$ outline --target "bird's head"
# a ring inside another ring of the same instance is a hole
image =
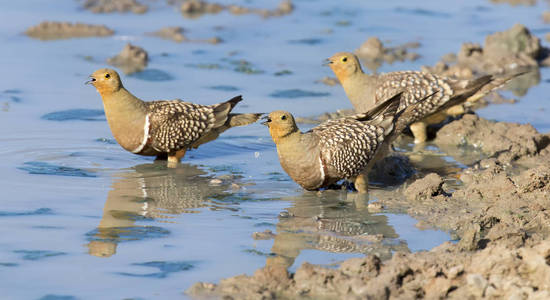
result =
[[[118,74],[115,70],[104,68],[96,71],[90,76],[90,80],[85,83],[88,84],[92,84],[97,90],[101,95],[107,95],[113,93],[117,91],[122,87],[122,83]]]
[[[271,136],[273,140],[276,144],[283,139],[291,134],[299,131],[299,130],[291,113],[284,111],[272,111],[268,116],[264,117],[266,120],[261,124],[268,126]]]
[[[331,68],[341,83],[350,77],[357,73],[362,71],[358,58],[353,53],[345,52],[338,52],[326,60],[326,64]]]

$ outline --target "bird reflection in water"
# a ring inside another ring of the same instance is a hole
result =
[[[118,243],[126,241],[139,240],[164,236],[169,234],[168,230],[158,226],[149,226],[136,225],[135,222],[141,220],[157,220],[157,222],[168,222],[179,214],[188,213],[199,213],[199,208],[206,207],[213,209],[230,209],[224,202],[215,201],[229,196],[230,183],[222,181],[212,185],[212,177],[206,176],[206,172],[192,165],[181,164],[174,168],[167,168],[165,163],[156,162],[154,163],[138,165],[126,172],[113,175],[114,180],[103,209],[103,215],[97,229],[87,234],[90,241],[87,245],[89,249],[89,254],[100,257],[108,257],[115,254]]]
[[[352,253],[375,254],[383,259],[391,257],[391,253],[395,251],[409,251],[406,243],[395,239],[399,237],[393,228],[388,223],[387,216],[370,214],[367,207],[367,196],[355,193],[347,193],[340,191],[325,191],[319,194],[310,192],[290,199],[292,206],[284,213],[280,215],[278,224],[276,226],[277,233],[271,251],[273,255],[267,258],[266,267],[287,269],[292,266],[301,251],[310,249],[336,253]]]

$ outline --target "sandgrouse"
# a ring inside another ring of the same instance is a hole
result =
[[[399,71],[376,75],[371,75],[364,73],[358,59],[354,54],[347,52],[339,52],[330,57],[327,62],[341,83],[356,112],[366,112],[377,104],[393,95],[399,91],[403,92],[402,101],[399,109],[401,110],[430,94],[434,94],[425,100],[415,115],[408,122],[415,139],[415,143],[421,143],[427,140],[426,126],[430,124],[440,123],[449,115],[456,115],[464,112],[462,106],[455,106],[443,105],[450,101],[455,104],[460,104],[467,101],[472,102],[476,101],[495,89],[499,88],[513,78],[524,73],[518,73],[507,76],[497,77],[490,75],[482,76],[472,80],[455,80],[420,71]]]
[[[245,125],[255,122],[263,114],[235,114],[230,111],[242,100],[242,96],[237,96],[225,102],[211,105],[202,105],[176,100],[164,100],[145,102],[131,94],[123,85],[117,72],[111,69],[101,69],[94,72],[88,82],[94,86],[101,95],[107,120],[116,141],[126,150],[140,155],[151,156],[162,158],[167,156],[169,163],[177,163],[183,158],[187,150],[216,139],[220,134],[231,127]]]
[[[291,178],[306,190],[315,190],[328,187],[342,179],[347,179],[353,181],[358,192],[363,193],[367,192],[368,181],[366,177],[366,173],[376,161],[384,157],[387,152],[396,132],[404,129],[398,118],[410,118],[410,114],[416,114],[417,105],[412,105],[403,111],[397,112],[401,99],[402,93],[398,93],[390,99],[380,104],[368,112],[338,119],[328,120],[307,132],[303,133],[298,128],[292,115],[285,111],[275,111],[270,113],[263,124],[269,127],[270,134],[276,145],[279,158],[282,167]]]

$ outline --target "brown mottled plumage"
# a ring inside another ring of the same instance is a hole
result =
[[[100,69],[92,74],[89,83],[95,86],[102,98],[106,117],[114,137],[125,150],[141,155],[162,157],[167,155],[169,162],[179,162],[187,150],[216,139],[222,132],[232,127],[250,124],[257,120],[262,114],[234,114],[230,111],[243,99],[240,95],[225,102],[211,105],[202,105],[186,102],[180,100],[144,102],[125,89],[117,72],[111,69]]]
[[[368,112],[340,119],[329,120],[305,133],[299,130],[292,115],[285,111],[275,111],[269,114],[267,121],[262,123],[268,126],[272,138],[276,145],[281,165],[293,180],[307,190],[316,190],[329,186],[342,179],[349,179],[355,181],[358,192],[366,192],[366,179],[363,175],[381,155],[388,146],[387,141],[393,140],[389,137],[394,131],[398,115],[397,111],[400,101],[401,93]],[[362,184],[357,184],[358,179]]]
[[[357,112],[366,112],[382,101],[401,91],[403,92],[402,101],[399,109],[401,110],[413,104],[431,94],[418,108],[417,113],[407,121],[415,137],[415,143],[425,142],[427,138],[426,125],[440,123],[449,115],[456,115],[464,112],[463,107],[457,105],[467,101],[472,102],[476,101],[490,92],[500,87],[513,78],[524,73],[517,73],[509,76],[497,77],[490,75],[483,76],[472,80],[455,80],[424,72],[412,71],[401,71],[375,75],[364,74],[358,59],[354,54],[347,52],[339,52],[328,59],[329,65],[341,83],[349,99]]]

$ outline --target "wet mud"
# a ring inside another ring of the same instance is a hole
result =
[[[393,188],[371,190],[365,202],[355,201],[354,208],[374,214],[381,212],[406,213],[418,220],[416,227],[423,230],[440,229],[450,233],[455,242],[446,242],[430,250],[412,253],[405,249],[382,247],[395,253],[360,251],[365,257],[348,259],[338,264],[338,268],[304,263],[294,271],[288,271],[294,261],[288,252],[276,252],[266,260],[266,265],[251,275],[240,275],[224,279],[217,284],[198,282],[185,292],[192,297],[212,296],[227,299],[388,299],[440,298],[465,299],[490,298],[545,299],[550,297],[550,173],[550,133],[540,133],[531,125],[487,120],[471,112],[441,125],[433,140],[426,145],[416,145],[413,152],[396,153],[374,168],[370,181],[384,182],[385,187],[393,179]],[[469,51],[471,44],[466,44],[457,57],[450,55],[456,64],[439,73],[454,77],[468,78],[478,74],[508,72],[520,67],[535,69],[542,67],[547,50],[540,45],[540,41],[520,24],[507,31],[488,36],[484,48],[475,45],[475,51]],[[459,167],[442,170],[431,169],[421,153],[432,147],[437,147],[456,160]],[[277,226],[277,232],[257,232],[255,239],[274,239],[274,250],[278,240],[288,231],[282,218]],[[346,115],[350,111],[339,111],[310,119],[302,118],[301,122],[310,123]],[[373,249],[392,234],[367,236],[368,248]],[[397,146],[410,144],[411,138],[405,135],[396,142]],[[308,228],[307,223],[289,222],[293,227]],[[394,174],[406,174],[398,178],[391,176],[392,169]],[[361,243],[351,240],[350,244],[356,247]],[[491,102],[507,102],[501,97]],[[395,166],[402,166],[402,170],[396,171]],[[294,214],[289,210],[288,215],[294,219]],[[319,218],[313,218],[310,222],[318,222]],[[317,223],[317,232],[323,225]]]
[[[136,0],[85,0],[82,5],[83,8],[88,10],[94,13],[109,13],[118,12],[122,13],[131,12],[137,14],[145,14],[148,10],[148,6],[143,4]]]
[[[198,18],[206,14],[216,14],[226,10],[235,15],[256,14],[265,18],[274,17],[278,17],[290,14],[294,10],[294,6],[290,0],[282,0],[275,9],[261,9],[232,4],[230,5],[224,5],[216,3],[208,2],[201,0],[187,0],[180,4],[180,10],[183,16],[187,18]],[[175,5],[180,1],[174,1]]]
[[[30,37],[42,40],[51,40],[75,38],[92,37],[102,37],[114,35],[114,31],[103,25],[93,25],[78,23],[45,21],[37,25],[29,28],[24,33]]]
[[[516,24],[511,28],[507,30],[488,35],[483,46],[479,44],[470,42],[464,43],[458,53],[450,53],[446,55],[433,67],[422,67],[427,71],[445,76],[468,79],[484,74],[498,74],[516,72],[519,70],[531,70],[531,77],[535,77],[534,81],[532,85],[536,85],[540,79],[537,71],[540,66],[548,66],[548,59],[549,49],[542,46],[540,39],[532,34],[526,27],[520,24]]]
[[[130,74],[142,71],[146,68],[149,60],[148,53],[143,48],[128,43],[124,47],[119,54],[115,56],[108,59],[107,62],[109,64],[119,68],[126,74]]]
[[[405,212],[417,219],[419,228],[438,228],[451,232],[458,243],[447,242],[427,252],[410,253],[397,249],[393,256],[381,253],[343,261],[338,269],[304,263],[293,274],[287,271],[289,263],[269,263],[251,276],[242,275],[222,280],[219,284],[197,283],[186,292],[191,296],[206,295],[226,296],[232,299],[263,299],[288,298],[343,299],[371,297],[375,299],[400,298],[462,298],[475,297],[504,298],[514,297],[543,299],[550,296],[550,240],[550,214],[547,209],[550,205],[550,134],[539,134],[531,125],[489,121],[474,115],[465,116],[442,127],[434,143],[456,148],[465,147],[479,148],[486,157],[464,169],[444,175],[416,173],[404,185],[394,190],[375,190],[370,193],[371,201],[366,209],[374,211]],[[412,157],[411,164],[416,165]]]
[[[371,37],[364,42],[355,52],[369,70],[376,72],[376,71],[383,63],[387,63],[391,64],[397,61],[406,61],[404,60],[414,61],[418,59],[420,55],[409,50],[420,47],[420,43],[414,42],[404,44],[393,47],[385,47],[378,37]]]
[[[185,31],[182,27],[164,27],[156,31],[148,34],[150,35],[180,43],[183,42],[207,43],[214,44],[218,44],[223,42],[221,38],[215,37],[204,39],[192,39],[186,36]]]

